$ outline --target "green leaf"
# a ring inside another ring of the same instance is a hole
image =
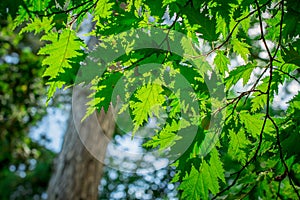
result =
[[[159,0],[154,0],[150,2],[143,2],[148,4],[147,5],[149,8],[151,15],[152,17],[153,15],[156,19],[157,17],[159,18],[163,16],[165,12],[165,9],[162,8],[165,7],[164,3],[166,2]]]
[[[212,149],[209,164],[204,160],[202,162],[199,171],[193,166],[192,167],[190,173],[185,176],[183,180],[178,189],[183,190],[182,197],[184,199],[190,200],[201,199],[208,199],[209,195],[209,191],[214,195],[219,192],[219,179],[225,183],[224,170],[221,162],[219,158],[218,152],[216,149]]]
[[[298,92],[298,94],[293,97],[288,103],[289,103],[288,112],[291,113],[300,111],[300,92]]]
[[[210,168],[211,173],[215,173],[217,177],[225,183],[225,181],[226,183],[224,174],[225,172],[223,167],[223,163],[221,162],[219,154],[216,148],[215,148],[211,151],[210,156],[211,154],[210,162],[209,162],[211,167]],[[219,187],[218,188],[218,190],[214,193],[212,194],[216,194],[219,191]],[[220,186],[218,185],[220,184],[218,184],[216,185]]]
[[[219,14],[216,18],[216,31],[217,33],[221,33],[224,39],[226,37],[227,31],[227,25],[225,19],[221,16]]]
[[[19,26],[24,22],[30,19],[28,18],[30,17],[28,13],[25,9],[25,8],[21,6],[20,8],[19,6],[18,14],[16,18],[14,20],[14,24],[13,29],[14,29]]]
[[[251,22],[251,18],[249,17],[247,18],[243,20],[242,20],[240,24],[242,28],[245,33],[248,33],[249,27],[250,29]],[[249,10],[245,10],[240,18],[242,18],[249,15]]]
[[[246,130],[250,133],[255,137],[259,136],[262,129],[263,120],[264,116],[261,114],[256,114],[252,115],[248,113],[244,112],[241,112],[239,115],[241,120],[245,126]]]
[[[52,16],[51,18],[43,17],[42,20],[39,18],[37,17],[32,20],[31,18],[31,22],[20,31],[20,35],[21,34],[25,32],[29,32],[34,31],[34,34],[41,33],[39,32],[45,31],[45,33],[48,33],[52,28],[53,27],[52,22]]]
[[[289,50],[285,48],[282,48],[281,55],[282,53],[283,60],[287,63],[296,64],[294,65],[300,66],[300,55],[291,45]]]
[[[252,99],[251,100],[251,112],[255,112],[265,107],[267,102],[267,100],[266,95],[263,95],[261,94],[256,96]]]
[[[176,132],[180,129],[180,125],[175,121],[173,120],[171,124],[167,124],[162,130],[149,141],[144,144],[145,147],[150,147],[154,148],[160,145],[159,150],[163,150],[168,148],[175,144],[175,141],[180,139],[181,137],[176,134]]]
[[[132,112],[134,116],[133,120],[134,124],[134,128],[133,133],[135,133],[139,127],[140,126],[145,122],[148,121],[148,116],[159,116],[159,105],[161,105],[164,103],[165,99],[164,95],[162,95],[163,90],[161,85],[157,83],[151,83],[153,84],[148,83],[140,88],[135,95],[135,97],[139,100],[135,102],[134,101],[130,101],[130,107],[133,111]]]
[[[233,48],[233,51],[242,57],[246,62],[248,61],[248,57],[250,53],[249,51],[249,47],[251,47],[247,44],[238,40],[237,38],[233,38],[232,40],[231,38],[231,44]]]
[[[188,60],[192,64],[202,77],[207,73],[207,71],[211,70],[211,67],[204,56],[200,55],[199,52],[197,52],[195,45],[191,40],[185,37],[184,36],[181,40],[181,44],[182,48],[184,51],[184,58]]]
[[[296,66],[298,65],[292,64],[284,64],[283,66],[282,64],[281,70],[282,70],[287,73],[289,73],[293,72],[300,67]]]
[[[265,116],[263,113],[254,114],[252,115],[250,114],[246,111],[241,111],[239,115],[241,121],[244,125],[247,132],[252,134],[253,137],[256,138],[258,137],[262,129],[262,127]],[[275,130],[271,122],[269,121],[267,121],[265,126],[264,129],[264,133],[270,133]]]
[[[284,152],[287,157],[288,158],[296,155],[296,158],[299,162],[300,158],[300,148],[290,148],[293,147],[297,147],[299,144],[300,140],[300,136],[299,132],[290,132],[289,134],[288,132],[288,137],[283,140],[281,144]]]
[[[100,18],[105,18],[103,19],[110,17],[111,17],[112,13],[112,8],[114,4],[115,3],[108,3],[111,1],[107,0],[99,0],[97,4],[94,13],[95,11],[95,20],[100,20]]]
[[[229,140],[230,138],[229,145],[228,154],[235,160],[237,160],[243,164],[245,164],[247,157],[245,149],[246,149],[248,144],[250,144],[250,142],[246,137],[245,133],[241,128],[236,134],[233,130],[229,130]]]
[[[42,37],[42,40],[47,40],[53,42],[51,44],[47,44],[41,48],[38,54],[42,55],[46,55],[46,58],[44,59],[42,64],[45,66],[48,66],[46,70],[42,76],[49,76],[49,80],[56,78],[59,73],[63,73],[65,68],[73,68],[69,60],[78,56],[82,56],[83,53],[80,51],[82,47],[85,47],[85,44],[80,40],[79,40],[74,31],[68,29],[64,29],[61,34],[54,33],[50,33]]]
[[[86,119],[97,110],[97,106],[104,100],[104,97],[95,97],[95,92],[93,93],[90,95],[89,94],[89,98],[91,98],[91,99],[86,105],[88,106],[87,109],[85,116],[83,117],[81,121],[84,121]]]
[[[201,199],[205,200],[208,199],[208,186],[206,181],[205,183],[205,180],[204,173],[200,173],[198,170],[197,171],[193,165],[190,172],[190,174],[185,176],[183,180],[178,189],[183,191],[182,195],[182,199],[193,200],[197,199]],[[207,165],[206,163],[205,167]]]
[[[51,0],[33,0],[35,1],[31,1],[32,5],[33,11],[43,11],[48,8],[47,7],[47,6],[50,1]]]
[[[250,78],[252,72],[255,68],[255,65],[252,63],[248,63],[247,65],[243,65],[238,67],[235,69],[231,71],[230,71],[229,75],[225,80],[227,89],[229,89],[234,85],[240,80],[243,79],[243,85],[246,85]]]
[[[105,77],[99,81],[98,85],[102,87],[98,87],[98,91],[96,92],[95,97],[98,98],[98,97],[102,99],[96,106],[99,109],[97,110],[101,110],[103,107],[106,112],[113,101],[114,103],[118,100],[116,99],[112,99],[112,95],[115,88],[115,86],[123,75],[123,74],[119,72],[112,74],[111,74],[110,73],[108,77]],[[118,91],[118,95],[123,95],[124,91]]]
[[[228,70],[228,66],[230,63],[229,59],[228,57],[224,55],[224,51],[217,51],[217,54],[215,58],[214,59],[214,63],[219,71],[220,71],[221,74],[224,74],[226,70],[227,72]]]
[[[265,38],[268,39],[272,40],[273,41],[277,39],[279,37],[280,31],[279,27],[280,23],[277,23],[280,21],[281,15],[275,15],[275,16],[266,20],[266,21],[269,26],[266,27],[266,33]]]
[[[49,82],[45,84],[49,85],[48,91],[47,94],[47,99],[46,103],[48,106],[49,101],[53,96],[55,93],[57,89],[61,89],[64,84],[64,82],[60,81],[57,81],[53,82]]]
[[[177,95],[173,94],[170,95],[169,98],[171,102],[170,105],[170,110],[169,115],[171,118],[175,118],[177,114],[178,115],[181,111],[181,108],[180,101],[178,96],[180,95],[180,92],[177,92]]]
[[[202,12],[200,12],[200,9],[196,9],[192,6],[186,6],[185,8],[181,10],[183,14],[185,14],[187,17],[189,24],[199,27],[197,30],[201,35],[201,39],[202,38],[209,41],[214,41],[218,39],[219,34],[216,33],[216,28],[217,24],[216,20],[214,16],[208,17],[209,13],[208,9],[204,7]]]

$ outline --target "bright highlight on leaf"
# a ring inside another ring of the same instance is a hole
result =
[[[233,86],[240,80],[242,79],[243,81],[243,85],[246,85],[248,82],[250,78],[252,72],[255,68],[257,66],[253,65],[255,64],[249,63],[246,65],[240,66],[233,70],[229,72],[229,76],[225,79],[226,85],[227,88],[229,89]]]
[[[53,26],[52,21],[53,20],[51,16],[51,18],[43,17],[42,20],[40,18],[36,18],[33,20],[31,20],[31,23],[30,23],[20,31],[20,35],[21,34],[25,32],[29,32],[34,31],[34,34],[37,34],[43,32],[41,31],[45,31],[45,33],[47,33],[51,30]]]
[[[187,200],[204,199],[209,199],[209,193],[216,194],[219,190],[219,180],[225,181],[224,174],[224,170],[217,151],[215,148],[211,153],[211,157],[208,164],[204,159],[201,164],[200,169],[196,169],[193,165],[190,172],[190,173],[185,176],[182,183],[179,187],[180,190],[183,190],[182,198]]]
[[[247,44],[238,40],[238,39],[235,38],[231,40],[232,48],[233,46],[233,51],[237,53],[239,55],[246,61],[248,61],[248,57],[250,53],[249,51],[249,47],[251,47]]]
[[[61,73],[65,72],[64,68],[72,68],[72,63],[71,58],[74,58],[78,56],[82,56],[82,53],[80,51],[82,47],[85,47],[85,44],[80,40],[79,40],[74,31],[65,28],[61,34],[55,33],[49,33],[48,35],[44,35],[41,39],[42,40],[51,42],[51,44],[47,44],[39,50],[39,55],[46,55],[46,57],[43,61],[43,65],[48,67],[42,76],[49,76],[50,80],[55,78]]]
[[[133,111],[132,112],[134,116],[133,120],[135,124],[133,132],[136,132],[141,125],[145,122],[148,121],[148,117],[157,116],[159,116],[160,106],[165,102],[165,98],[162,94],[163,91],[162,86],[156,83],[148,83],[140,88],[135,95],[138,100],[137,102],[130,101],[130,107]]]
[[[230,63],[230,61],[228,57],[224,55],[224,52],[222,51],[217,51],[217,54],[214,60],[214,63],[219,71],[220,71],[221,74],[224,74],[227,70],[228,72],[228,66]]]
[[[160,134],[155,135],[151,140],[144,144],[145,147],[150,147],[154,148],[158,146],[159,146],[159,150],[164,150],[171,146],[175,144],[176,140],[178,140],[182,138],[176,134],[180,129],[179,124],[173,120],[171,124],[172,125],[168,124],[158,133]]]

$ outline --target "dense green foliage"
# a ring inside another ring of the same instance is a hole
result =
[[[145,147],[158,148],[160,152],[170,149],[171,156],[179,154],[172,165],[176,167],[176,174],[173,181],[180,183],[179,189],[183,199],[238,198],[261,199],[294,199],[299,198],[300,177],[299,152],[297,145],[299,141],[299,128],[300,92],[293,91],[295,96],[288,102],[288,109],[280,111],[274,110],[275,97],[279,94],[281,85],[299,84],[300,50],[299,30],[300,2],[292,0],[260,0],[235,1],[210,0],[198,1],[190,0],[116,1],[110,0],[30,1],[24,0],[20,6],[17,14],[13,12],[15,26],[26,23],[21,32],[32,31],[41,35],[41,40],[49,42],[38,51],[43,56],[44,76],[48,78],[49,89],[48,96],[52,96],[57,88],[85,82],[91,84],[94,91],[87,114],[103,107],[107,109],[110,102],[116,102],[116,93],[124,101],[119,114],[129,113],[133,120],[131,126],[126,127],[135,134],[145,125],[150,117],[163,118],[163,122],[157,124],[157,133],[145,143]],[[101,42],[95,51],[88,55],[94,57],[101,55],[100,61],[88,62],[82,69],[83,77],[77,76],[80,65],[87,54],[84,50],[85,46],[76,34],[88,13],[92,14],[95,25],[88,35],[100,37]],[[208,86],[208,82],[214,82],[216,87]],[[190,82],[188,87],[181,77]],[[212,124],[221,122],[221,128]],[[117,86],[122,81],[122,90]],[[227,100],[223,98],[222,93],[226,94]],[[179,33],[188,36],[182,38]]]

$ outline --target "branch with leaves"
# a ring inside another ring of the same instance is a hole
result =
[[[33,31],[48,43],[40,49],[39,54],[44,56],[45,77],[48,77],[49,90],[48,97],[53,96],[56,89],[74,84],[74,78],[86,56],[85,45],[71,27],[80,27],[87,13],[92,14],[95,25],[88,35],[102,39],[97,48],[105,55],[108,51],[112,55],[125,52],[110,63],[100,60],[99,69],[106,67],[101,77],[96,74],[89,74],[88,81],[95,90],[93,94],[97,97],[90,102],[89,112],[102,107],[106,108],[113,102],[112,95],[115,86],[122,76],[126,82],[121,95],[128,101],[122,109],[129,109],[135,133],[147,123],[151,117],[160,118],[160,108],[166,110],[166,124],[160,124],[156,134],[148,140],[144,146],[162,151],[175,148],[187,135],[178,135],[179,132],[195,126],[197,130],[193,139],[182,154],[173,164],[177,171],[174,181],[180,182],[181,199],[215,199],[228,197],[232,199],[249,197],[271,199],[279,197],[294,199],[299,197],[299,186],[292,173],[300,173],[300,159],[296,152],[292,151],[295,139],[299,138],[299,126],[300,98],[299,91],[290,91],[293,95],[285,108],[278,111],[274,106],[276,95],[282,95],[280,89],[292,79],[299,83],[300,51],[299,33],[300,27],[296,14],[300,6],[292,1],[279,0],[270,0],[259,3],[259,0],[230,2],[212,0],[203,2],[190,0],[178,1],[130,1],[124,2],[109,0],[89,0],[85,2],[74,0],[64,5],[55,5],[49,1],[39,4],[29,1],[19,8],[19,14],[15,20],[15,26],[25,23],[21,33]],[[153,48],[134,48],[142,34],[155,35],[158,28],[165,34],[158,40],[153,40]],[[148,73],[142,74],[141,69],[144,64],[156,66],[158,62],[162,67],[155,70],[155,77]],[[187,88],[176,82],[179,73],[190,83],[191,93],[186,93]],[[210,126],[217,117],[222,114],[223,128],[215,129]],[[215,91],[226,94],[228,99],[222,100],[213,97]],[[215,80],[216,89],[210,90],[204,82]],[[176,55],[172,51],[172,47],[176,42],[177,48],[182,50],[182,55]],[[178,41],[172,41],[177,33],[188,37],[179,37]],[[166,26],[167,16],[174,20]],[[187,102],[184,97],[191,97],[191,101]],[[67,16],[63,19],[58,19],[62,14]],[[197,110],[193,106],[193,102],[197,103]],[[133,92],[134,82],[138,85]],[[217,108],[212,110],[214,104],[218,104]],[[225,171],[231,175],[225,177]],[[204,155],[207,149],[212,150]],[[140,31],[136,35],[135,28]]]

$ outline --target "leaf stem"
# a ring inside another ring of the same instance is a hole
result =
[[[221,48],[227,43],[228,43],[233,33],[240,23],[244,20],[248,18],[258,11],[260,9],[268,5],[271,1],[272,0],[270,0],[268,1],[260,7],[259,7],[256,9],[250,12],[249,14],[242,18],[236,21],[236,23],[225,40],[225,41],[218,46],[214,48],[205,55],[206,56],[210,55],[213,52],[220,49]]]

